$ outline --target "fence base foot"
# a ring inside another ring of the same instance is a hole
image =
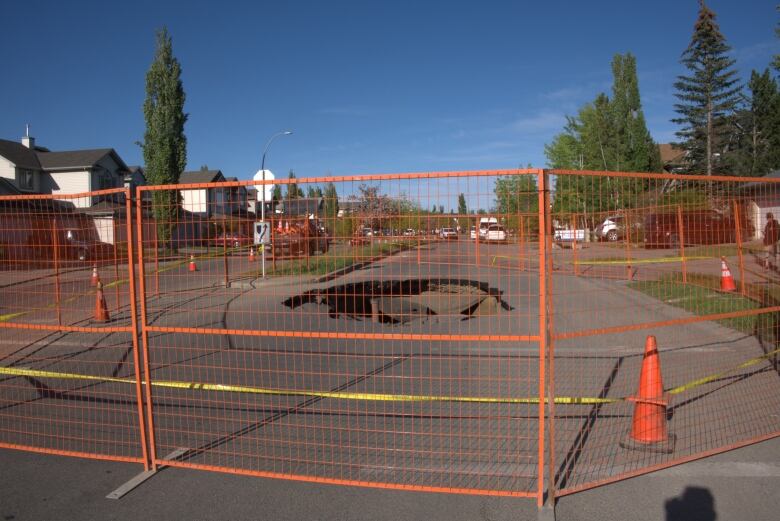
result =
[[[556,521],[555,510],[555,505],[548,503],[539,508],[537,517],[538,521]]]
[[[135,476],[112,492],[105,497],[108,499],[120,499],[125,495],[150,478],[158,472],[154,470],[147,470]]]
[[[142,484],[157,473],[157,470],[147,470],[135,476],[112,492],[105,497],[108,499],[120,499],[127,494]],[[165,456],[164,460],[173,460],[186,453],[190,449],[180,448]]]

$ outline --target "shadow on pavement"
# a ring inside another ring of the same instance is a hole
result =
[[[700,487],[686,487],[681,495],[670,499],[665,502],[665,521],[715,521],[717,518],[714,502],[714,498],[709,489]]]

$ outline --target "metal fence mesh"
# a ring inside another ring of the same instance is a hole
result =
[[[139,462],[143,462],[143,438],[139,421],[138,390],[133,345],[133,311],[129,288],[127,219],[129,208],[124,190],[109,190],[74,196],[0,196],[0,272],[2,279],[0,306],[0,327],[3,331],[0,352],[0,444],[38,450]],[[97,282],[102,286],[107,320],[95,321]],[[99,202],[101,213],[89,213]]]
[[[281,181],[282,199],[256,202],[248,181],[139,188],[133,205],[124,189],[69,196],[0,197],[0,355],[0,446],[59,453],[313,481],[434,491],[529,496],[541,501],[543,492],[566,494],[779,434],[780,376],[778,369],[780,256],[766,238],[780,209],[780,186],[772,180],[623,173],[517,170],[380,175]]]

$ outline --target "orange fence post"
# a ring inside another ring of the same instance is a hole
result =
[[[139,329],[136,297],[134,256],[133,247],[133,229],[132,222],[133,218],[131,194],[129,188],[126,193],[125,201],[126,205],[125,211],[127,242],[127,258],[130,313],[131,320],[134,374],[140,439],[145,470],[149,470],[150,466],[146,426],[144,418],[144,407],[141,368],[140,355],[138,342],[140,333]],[[139,246],[139,252],[142,251],[142,239],[140,232],[137,238]],[[142,254],[139,258],[139,266],[142,266]],[[136,200],[141,201],[139,192]],[[141,227],[140,220],[138,226],[139,231]]]
[[[684,229],[682,215],[682,209],[679,204],[677,207],[677,222],[679,242],[679,248],[681,261],[682,279],[683,284],[687,284],[687,265],[685,257],[684,236]]]
[[[61,310],[61,292],[60,281],[59,258],[60,250],[57,222],[55,217],[52,221],[52,227],[51,231],[53,240],[53,260],[55,276],[55,302],[58,325],[62,325]]]
[[[745,279],[744,264],[742,238],[742,225],[741,208],[736,198],[733,202],[733,209],[736,228],[736,233],[735,237],[737,245],[737,250],[740,275],[740,292],[742,296],[746,296],[745,287]]]
[[[547,480],[548,495],[547,499],[550,504],[554,504],[555,499],[554,482],[555,457],[552,443],[553,435],[552,409],[553,405],[553,381],[547,382],[547,365],[552,362],[552,352],[548,358],[548,350],[551,346],[549,313],[552,303],[549,299],[551,270],[547,270],[550,259],[547,249],[551,247],[551,222],[549,218],[549,193],[547,187],[547,174],[541,170],[536,173],[538,177],[539,227],[538,241],[539,247],[539,319],[538,323],[539,333],[539,374],[538,393],[539,397],[538,414],[539,419],[537,456],[538,474],[537,505],[540,509],[544,506],[545,496],[545,447],[549,440],[549,474]],[[550,411],[550,419],[549,430],[546,430],[547,409]],[[549,375],[552,379],[552,368]],[[548,385],[550,390],[548,394]]]
[[[138,187],[136,202],[136,218],[138,249],[139,283],[139,298],[141,306],[140,321],[140,330],[142,350],[144,388],[146,401],[146,423],[148,435],[148,453],[149,469],[156,471],[157,467],[157,462],[154,429],[152,386],[148,341],[147,311],[143,239],[142,194],[142,187]],[[157,230],[155,221],[154,234],[156,244]]]

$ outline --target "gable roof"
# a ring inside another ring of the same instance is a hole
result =
[[[121,169],[128,169],[112,148],[105,148],[103,149],[81,150],[54,152],[38,152],[37,155],[41,166],[44,170],[67,169],[86,169],[94,167],[97,163],[107,155],[111,155],[114,160]]]
[[[314,215],[318,215],[322,208],[323,204],[323,198],[296,198],[294,199],[285,199],[280,202],[280,208],[283,214],[291,216],[298,216],[314,214]]]
[[[19,195],[23,193],[19,190],[18,190],[14,184],[4,178],[0,177],[0,195]]]
[[[179,179],[179,184],[204,183],[216,182],[225,180],[224,176],[220,170],[200,170],[196,171],[188,171],[182,173]]]
[[[751,192],[758,189],[765,189],[766,184],[759,180],[755,181],[746,183],[739,188],[739,191],[744,192]],[[768,173],[756,179],[775,179],[780,178],[780,169]]]
[[[29,149],[20,143],[8,140],[0,139],[0,155],[16,165],[22,167],[27,168],[40,169],[41,165],[35,151]]]
[[[658,144],[662,164],[679,163],[684,162],[686,153],[685,149],[677,147],[672,144]]]

